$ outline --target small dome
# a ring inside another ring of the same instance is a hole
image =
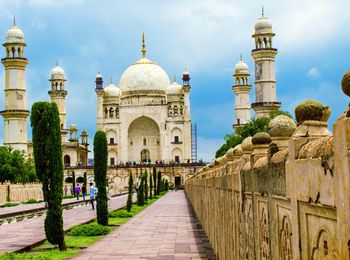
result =
[[[183,73],[183,75],[189,75],[189,72],[186,67]]]
[[[133,64],[128,68],[125,71],[122,75],[120,79],[120,88],[122,92],[131,91],[163,91],[165,92],[170,83],[168,76],[164,70],[159,66],[147,58],[143,58]]]
[[[283,115],[279,115],[270,121],[269,126],[269,133],[271,137],[291,137],[296,128],[296,124],[293,119],[287,116]]]
[[[182,86],[175,81],[167,87],[166,93],[169,95],[182,95],[183,93],[183,91]]]
[[[103,79],[103,75],[99,72],[100,73],[96,74],[96,80],[98,78]]]
[[[255,34],[260,33],[272,33],[272,25],[270,21],[267,17],[261,16],[256,22],[254,27],[255,31]]]
[[[249,74],[249,72],[248,65],[242,60],[240,60],[235,66],[235,72],[233,73],[238,74]]]
[[[253,150],[252,137],[248,137],[244,139],[241,145],[242,151],[244,152],[248,152]]]
[[[75,125],[74,123],[70,125],[70,130],[77,130],[77,128],[76,123]]]
[[[108,85],[104,90],[105,96],[108,97],[118,97],[121,95],[121,91],[120,88],[119,88],[112,83]]]
[[[14,25],[7,31],[6,35],[6,39],[5,43],[8,44],[20,43],[24,44],[24,34],[22,30],[20,29],[15,25]]]
[[[257,133],[253,136],[251,142],[252,140],[252,144],[256,145],[263,144],[269,144],[271,141],[271,136],[267,133],[263,132],[259,132]]]
[[[64,71],[60,66],[56,65],[51,71],[51,80],[55,80],[60,79],[58,80],[63,80],[65,79],[65,75]]]

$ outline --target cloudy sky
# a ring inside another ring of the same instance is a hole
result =
[[[0,0],[0,38],[4,42],[6,31],[11,26],[14,15],[19,27],[24,31],[27,45],[26,56],[30,62],[27,68],[27,91],[28,109],[34,101],[49,100],[48,94],[50,72],[57,59],[64,69],[68,80],[66,87],[68,91],[67,104],[67,124],[77,123],[79,130],[87,129],[92,138],[95,131],[96,117],[96,97],[94,91],[94,80],[97,72],[101,71],[107,81],[111,76],[117,84],[122,73],[131,63],[140,58],[141,33],[145,31],[148,57],[162,66],[171,79],[175,73],[179,79],[185,66],[189,69],[191,76],[191,102],[192,120],[198,126],[198,157],[208,161],[212,159],[216,150],[223,142],[223,136],[231,131],[234,113],[234,97],[231,89],[233,68],[238,61],[241,52],[253,75],[254,68],[250,52],[253,47],[252,33],[255,21],[261,14],[261,6],[265,6],[265,14],[272,22],[275,35],[274,47],[279,51],[276,61],[277,92],[278,100],[282,102],[282,109],[293,113],[294,107],[303,100],[314,99],[330,106],[332,110],[330,126],[347,106],[349,99],[342,94],[340,87],[341,76],[350,68],[350,17],[348,13],[350,6],[350,0],[301,0],[287,1],[217,0],[213,1],[203,0],[150,0],[146,1],[90,0]],[[3,70],[0,74],[0,106],[4,107],[4,75]],[[251,100],[254,101],[254,89],[251,94]],[[0,50],[0,56],[4,57],[4,50]],[[250,82],[253,86],[254,79],[251,75]],[[1,124],[0,133],[4,132]],[[31,131],[28,127],[29,136]]]

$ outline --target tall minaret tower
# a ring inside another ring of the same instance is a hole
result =
[[[1,114],[4,119],[4,145],[11,147],[16,150],[22,151],[27,155],[27,135],[26,122],[29,112],[26,108],[26,96],[25,73],[25,69],[28,61],[24,56],[24,49],[26,45],[24,39],[24,33],[16,26],[15,19],[13,25],[6,33],[6,40],[3,45],[6,51],[6,57],[1,60],[5,70],[5,107]]]
[[[95,90],[97,97],[97,130],[103,130],[103,96],[104,92],[103,83],[103,78],[102,74],[98,73],[96,76],[96,80],[95,81],[96,85]]]
[[[232,88],[235,95],[235,115],[236,119],[233,125],[234,130],[236,130],[247,123],[251,118],[250,112],[251,108],[250,101],[250,91],[252,87],[248,84],[249,72],[248,66],[242,59],[242,54],[240,60],[236,65],[234,72],[235,85]]]
[[[182,78],[183,84],[182,89],[183,87],[184,97],[184,132],[183,130],[184,137],[183,135],[185,147],[184,150],[184,158],[188,159],[192,162],[192,148],[191,123],[190,102],[190,92],[191,88],[190,81],[190,76],[189,72],[185,67]]]
[[[50,81],[51,85],[51,90],[48,91],[52,103],[56,103],[59,112],[60,122],[61,134],[62,142],[67,142],[67,134],[69,131],[66,126],[66,112],[65,97],[67,96],[67,92],[65,89],[65,82],[66,82],[64,70],[59,66],[57,61],[55,68],[54,66],[53,70],[52,68]]]
[[[251,54],[255,62],[255,78],[256,96],[255,94],[256,101],[252,105],[252,107],[255,111],[257,118],[265,116],[268,116],[271,111],[278,110],[281,105],[281,103],[277,101],[276,92],[275,65],[275,57],[277,54],[277,49],[273,48],[272,40],[275,35],[272,30],[272,26],[268,18],[264,16],[264,9],[262,9],[262,15],[255,24],[254,34],[252,36],[255,41],[255,49],[252,50]]]

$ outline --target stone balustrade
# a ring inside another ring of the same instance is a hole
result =
[[[325,106],[316,119],[312,119],[312,113],[306,111],[311,108],[309,102],[304,107],[298,107],[298,126],[286,116],[278,116],[269,123],[269,134],[260,134],[246,138],[241,144],[231,149],[223,156],[203,168],[185,182],[186,193],[194,208],[196,213],[206,232],[216,255],[222,260],[243,259],[349,259],[350,253],[350,107],[333,125],[334,133],[328,132],[327,121],[330,111]]]

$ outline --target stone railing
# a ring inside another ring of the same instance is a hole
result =
[[[31,199],[39,200],[43,200],[42,186],[41,183],[37,183],[17,184],[12,184],[8,182],[4,182],[6,183],[0,184],[0,203],[6,203],[9,197],[9,202],[20,202],[27,201]]]
[[[327,130],[328,108],[323,107],[319,117],[309,112],[309,104],[301,109],[302,113],[297,115],[299,126],[295,125],[294,121],[285,116],[278,116],[270,122],[269,133],[259,133],[252,137],[246,138],[243,143],[230,150],[226,154],[205,167],[187,181],[185,187],[187,195],[193,206],[197,215],[207,234],[215,253],[221,259],[349,259],[350,251],[350,108],[333,125],[333,134]]]

